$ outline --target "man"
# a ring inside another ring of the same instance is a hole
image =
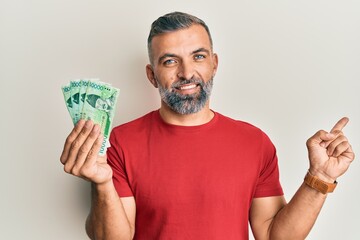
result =
[[[87,234],[94,239],[248,239],[248,220],[256,239],[304,239],[312,227],[329,192],[336,186],[336,179],[346,171],[354,158],[354,153],[342,130],[349,119],[342,118],[330,132],[319,131],[307,141],[310,165],[305,181],[289,203],[285,202],[279,181],[276,151],[269,139],[262,131],[251,125],[240,121],[233,120],[211,110],[209,106],[209,97],[218,64],[218,56],[213,52],[211,35],[207,26],[202,20],[184,13],[174,12],[159,18],[153,23],[148,40],[150,64],[146,66],[147,77],[154,87],[159,88],[161,99],[160,109],[114,129],[110,138],[111,146],[104,157],[97,155],[102,142],[99,126],[89,121],[80,120],[67,138],[61,158],[65,171],[92,182],[92,207],[86,223]]]

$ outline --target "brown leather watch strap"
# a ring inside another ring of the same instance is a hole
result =
[[[305,183],[312,188],[324,194],[333,192],[336,186],[337,186],[337,182],[336,181],[333,183],[328,183],[324,181],[323,181],[316,176],[313,175],[308,171],[304,179]]]

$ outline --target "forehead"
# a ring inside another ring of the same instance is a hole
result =
[[[198,24],[194,24],[189,27],[177,30],[172,32],[166,33],[161,34],[154,37],[151,44],[152,53],[155,58],[166,53],[172,53],[176,54],[182,52],[192,51],[200,48],[204,48],[210,51],[211,47],[210,39],[208,34],[204,27]]]

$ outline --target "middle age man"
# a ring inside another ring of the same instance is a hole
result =
[[[302,183],[298,191],[289,203],[285,201],[279,180],[276,151],[268,137],[259,129],[247,123],[231,119],[211,110],[209,106],[209,98],[218,65],[218,56],[213,52],[211,36],[207,26],[203,21],[189,14],[174,12],[161,17],[153,23],[148,41],[150,62],[146,67],[147,76],[154,87],[158,88],[161,96],[161,109],[149,113],[138,119],[114,128],[110,139],[111,144],[106,157],[96,156],[102,141],[99,127],[90,121],[79,121],[67,139],[61,159],[65,166],[65,171],[91,181],[93,187],[92,206],[87,223],[87,233],[93,239],[166,239],[248,239],[248,219],[256,239],[305,239],[314,223],[327,196],[316,184]],[[341,131],[349,119],[343,117],[330,132],[319,131],[307,141],[310,164],[307,179],[333,187],[336,179],[345,172],[354,158],[354,154],[349,143]]]

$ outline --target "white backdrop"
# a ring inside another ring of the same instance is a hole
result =
[[[345,131],[352,143],[355,152],[360,154],[360,99],[359,95],[360,83],[360,2],[327,0],[311,1],[211,1],[207,0],[189,1],[154,1],[38,0],[0,0],[0,31],[1,129],[1,194],[0,203],[1,239],[47,239],[58,240],[86,239],[84,223],[89,207],[89,187],[87,182],[64,173],[59,158],[64,140],[73,126],[65,106],[60,87],[73,78],[97,77],[120,88],[121,92],[115,119],[115,125],[131,120],[159,107],[159,96],[146,79],[145,66],[147,62],[146,41],[151,22],[159,16],[171,11],[185,11],[198,16],[207,22],[213,35],[214,49],[218,54],[220,63],[215,82],[211,105],[213,109],[231,117],[251,122],[265,131],[277,147],[283,188],[288,201],[302,182],[308,167],[307,153],[305,145],[306,139],[319,129],[329,130],[336,121],[344,115],[351,119]],[[308,239],[360,239],[358,226],[360,211],[360,170],[359,163],[356,159],[347,174],[338,179],[339,183],[335,193],[330,194],[321,214]]]

